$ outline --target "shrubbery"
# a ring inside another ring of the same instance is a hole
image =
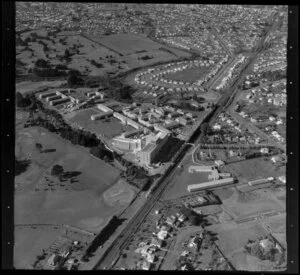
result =
[[[30,106],[32,102],[31,101],[29,96],[27,95],[23,97],[23,95],[19,92],[17,92],[16,97],[16,103],[17,107],[24,108]]]
[[[17,176],[25,172],[29,166],[31,162],[31,161],[26,159],[24,160],[19,160],[15,159],[15,176]]]

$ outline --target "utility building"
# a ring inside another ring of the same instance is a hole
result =
[[[187,190],[190,192],[193,192],[205,189],[213,188],[215,187],[227,185],[235,183],[234,182],[234,178],[227,178],[223,179],[212,181],[197,184],[189,185],[187,186]]]

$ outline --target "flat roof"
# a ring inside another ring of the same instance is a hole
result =
[[[156,146],[156,144],[151,142],[152,143],[147,144],[144,148],[143,151],[146,152],[152,151]]]
[[[191,189],[196,189],[201,188],[212,187],[212,186],[232,183],[234,182],[234,178],[230,177],[230,178],[223,179],[212,181],[196,184],[188,185],[187,189],[189,190],[187,191],[191,191]]]

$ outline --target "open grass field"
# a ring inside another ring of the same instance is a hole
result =
[[[91,75],[101,75],[106,72],[113,70],[118,69],[118,66],[122,64],[121,61],[125,61],[118,58],[117,63],[111,64],[108,56],[115,59],[120,56],[119,55],[105,47],[87,39],[81,35],[73,34],[75,35],[64,37],[59,36],[55,38],[53,37],[38,38],[36,42],[28,42],[28,50],[23,46],[16,46],[17,55],[17,59],[26,64],[27,68],[33,67],[36,60],[41,58],[49,61],[51,65],[64,64],[69,68],[78,70],[82,72],[88,73]],[[78,46],[79,53],[74,52],[71,57],[70,62],[66,62],[65,60],[60,60],[60,57],[64,55],[66,49],[70,50],[74,46]],[[101,63],[104,67],[98,68],[92,64],[91,64],[91,60]],[[40,40],[48,46],[47,56],[43,49],[43,45],[39,43]],[[23,39],[24,38],[29,36],[30,32],[22,34]],[[122,65],[120,69],[127,69],[127,67]]]
[[[258,190],[250,191],[246,193],[240,193],[237,191],[233,192],[231,196],[225,199],[222,199],[222,190],[214,192],[221,198],[222,202],[222,207],[234,217],[237,219],[249,217],[258,215],[265,212],[272,211],[284,211],[284,207],[282,203],[280,203],[275,199],[270,196],[266,191],[267,190],[259,189]]]
[[[210,68],[208,67],[192,67],[194,68],[189,68],[185,70],[176,72],[174,73],[165,75],[164,78],[168,79],[169,80],[174,80],[188,82],[192,83],[193,82],[199,80],[202,75],[208,72]]]
[[[272,234],[282,246],[286,248],[287,247],[286,232],[286,214],[281,214],[283,215],[278,215],[270,217],[264,221],[264,224],[266,224],[272,232]]]
[[[107,202],[107,194],[104,198],[103,193],[108,190],[118,181],[119,175],[119,171],[101,160],[95,158],[88,153],[86,149],[78,146],[74,146],[58,137],[39,128],[28,128],[25,130],[17,132],[16,143],[16,155],[19,160],[31,154],[31,164],[28,170],[15,178],[16,193],[15,198],[15,224],[40,223],[63,223],[78,226],[89,231],[97,232],[107,221],[111,216],[121,210],[132,198],[132,192],[127,184],[121,182],[117,184],[120,192],[117,194],[111,191],[109,196],[114,197],[114,201]],[[64,182],[62,186],[57,184],[50,174],[51,167],[55,164],[61,164],[66,172],[79,172],[74,182]],[[41,143],[45,149],[55,149],[55,152],[47,153],[40,153],[35,147],[36,142]],[[53,187],[47,188],[47,179],[53,183]]]
[[[63,84],[67,82],[65,81],[56,80],[54,81],[40,81],[36,82],[28,81],[23,81],[19,83],[16,84],[16,92],[20,92],[21,94],[25,94],[30,93],[38,89],[41,89],[47,87],[58,87]]]
[[[129,34],[114,34],[116,35],[111,35],[102,37],[99,41],[99,42],[121,54],[126,55],[127,55],[138,52],[139,51],[152,51],[160,48],[162,46],[161,45],[151,40],[146,37],[141,35]]]
[[[286,169],[285,166],[277,167],[274,166],[270,160],[265,160],[262,158],[258,158],[256,159],[252,159],[235,163],[233,163],[229,164],[224,167],[224,171],[228,171],[234,175],[238,178],[239,182],[248,183],[248,180],[249,181],[261,178],[273,177],[277,177],[285,174]]]
[[[27,171],[15,177],[14,217],[16,226],[15,235],[16,242],[15,251],[15,265],[21,268],[27,268],[41,252],[41,248],[46,248],[51,241],[59,234],[51,229],[41,229],[38,225],[36,230],[19,229],[18,225],[35,224],[67,224],[90,232],[97,233],[102,229],[112,216],[121,212],[131,201],[135,192],[125,181],[119,181],[119,170],[102,161],[90,155],[87,149],[79,146],[75,146],[52,133],[38,127],[26,128],[21,128],[22,119],[20,113],[17,118],[19,123],[16,133],[16,144],[15,151],[17,159],[23,159],[31,155],[31,163]],[[59,164],[63,166],[65,172],[77,172],[76,179],[63,182],[51,175],[50,171],[54,164]],[[41,153],[35,147],[35,143],[41,143],[44,149],[53,149],[47,153]]]
[[[74,113],[70,113],[65,116],[67,120],[68,120],[72,123],[75,123],[89,131],[99,134],[104,135],[106,138],[111,139],[116,136],[121,134],[122,132],[135,129],[133,127],[129,126],[122,125],[122,124],[118,119],[114,117],[110,117],[107,121],[105,119],[92,121],[90,118],[91,115],[96,114],[101,112],[98,109],[94,108],[90,109],[88,109]]]
[[[237,270],[260,271],[259,263],[261,261],[254,257],[246,255],[243,251],[243,248],[247,243],[249,239],[255,240],[260,237],[266,236],[268,234],[259,223],[249,223],[237,225],[231,224],[223,225],[221,224],[215,227],[213,231],[217,233],[218,238],[217,243],[221,250]]]
[[[59,226],[56,230],[54,226],[41,226],[37,227],[25,226],[16,226],[15,228],[14,251],[13,264],[16,269],[32,269],[32,265],[35,260],[37,255],[41,255],[43,249],[47,248],[54,240],[58,238],[62,231]]]

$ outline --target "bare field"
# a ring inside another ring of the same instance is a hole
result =
[[[105,119],[92,121],[90,118],[91,115],[96,114],[101,112],[98,109],[94,108],[90,109],[89,109],[81,111],[71,114],[71,113],[66,115],[66,119],[70,121],[72,123],[78,124],[79,126],[83,127],[87,130],[96,133],[101,134],[110,139],[120,134],[125,131],[132,130],[133,128],[134,127],[124,125],[117,119],[113,117],[111,117],[106,121]]]

